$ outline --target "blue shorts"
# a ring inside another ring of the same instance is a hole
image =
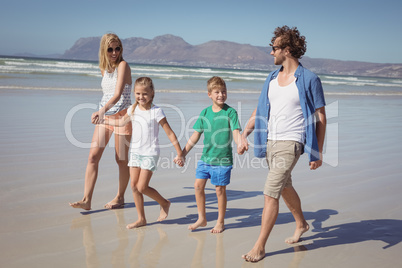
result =
[[[196,178],[199,179],[211,179],[211,184],[212,184],[216,186],[225,186],[229,184],[230,182],[231,170],[233,167],[232,165],[228,166],[223,166],[211,165],[206,163],[201,160],[199,160],[197,164],[196,174]]]

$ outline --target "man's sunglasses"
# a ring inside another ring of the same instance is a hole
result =
[[[279,49],[284,49],[282,47],[276,46],[272,46],[272,51],[275,52]]]

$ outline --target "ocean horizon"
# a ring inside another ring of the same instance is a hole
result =
[[[64,90],[100,91],[101,74],[97,62],[93,61],[85,61],[18,57],[0,56],[0,89]],[[171,93],[205,93],[207,80],[213,76],[219,76],[226,80],[229,93],[245,93],[256,94],[260,93],[265,80],[271,70],[254,70],[177,66],[128,63],[130,64],[133,79],[143,76],[152,77],[157,91]],[[365,95],[388,96],[402,96],[402,79],[393,78],[353,76],[318,74],[322,82],[326,95]]]

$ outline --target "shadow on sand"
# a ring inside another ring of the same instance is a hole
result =
[[[386,244],[381,248],[387,249],[398,244],[398,243],[402,242],[402,221],[393,219],[377,219],[375,220],[363,220],[359,222],[355,222],[336,225],[318,229],[312,231],[319,232],[317,234],[302,238],[300,242],[305,242],[309,240],[313,240],[312,242],[305,245],[299,245],[295,244],[295,246],[299,248],[299,251],[304,251],[311,250],[333,246],[342,245],[365,242],[366,241],[381,241]],[[266,256],[270,256],[287,253],[292,253],[296,250],[292,247],[283,250],[267,253]]]
[[[338,245],[357,243],[367,241],[382,241],[386,244],[383,249],[389,248],[401,242],[402,240],[402,220],[388,219],[364,220],[358,222],[346,223],[322,228],[322,223],[328,220],[330,216],[338,214],[337,210],[327,209],[323,209],[315,212],[303,212],[307,221],[312,221],[312,231],[317,234],[303,237],[301,241],[314,240],[306,245],[299,245],[295,244],[299,251],[313,250],[319,248]],[[225,219],[235,218],[236,222],[225,224],[226,229],[233,229],[260,226],[261,222],[262,207],[258,208],[232,208],[228,206]],[[207,221],[217,220],[217,202],[215,189],[210,188],[206,188],[206,209],[215,211],[207,212]],[[249,191],[227,190],[228,203],[234,200],[251,198],[262,195],[262,191]],[[195,213],[180,218],[164,220],[161,224],[190,224],[197,220],[198,215]],[[194,194],[175,197],[168,199],[173,203],[188,203],[189,208],[196,207]],[[292,214],[289,212],[285,213],[279,213],[276,224],[285,224],[294,222]],[[267,254],[269,256],[286,253],[291,253],[295,251],[294,247],[290,247],[285,249]],[[108,209],[95,210],[82,212],[80,213],[84,215],[107,211]],[[124,208],[131,208],[135,207],[135,203],[126,203]],[[155,202],[145,202],[144,206],[150,206],[159,205]],[[202,231],[208,228],[200,228],[194,231]],[[189,186],[184,189],[192,189]]]

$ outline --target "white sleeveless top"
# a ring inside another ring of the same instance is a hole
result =
[[[101,85],[103,93],[103,96],[100,102],[100,108],[104,107],[108,101],[112,98],[114,94],[117,81],[117,68],[114,69],[116,70],[112,73],[105,71],[102,80]],[[117,113],[123,110],[128,108],[131,104],[131,89],[132,85],[125,84],[122,94],[118,102],[104,114],[106,115],[112,115]]]
[[[284,87],[279,86],[277,78],[270,82],[268,96],[270,103],[270,117],[268,123],[268,139],[273,140],[290,140],[299,142],[303,144],[305,140],[305,129],[304,125],[305,121],[303,115],[298,90],[295,81]]]

